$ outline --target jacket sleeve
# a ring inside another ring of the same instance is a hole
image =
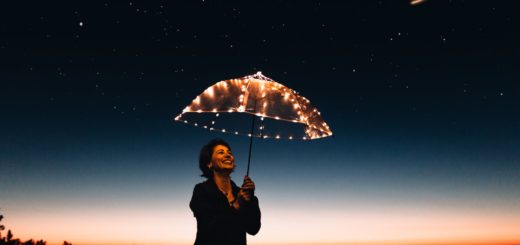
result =
[[[217,222],[217,215],[212,208],[207,195],[204,190],[202,185],[199,184],[195,186],[193,193],[192,198],[189,205],[191,210],[192,210],[194,215],[197,218],[198,224],[203,227],[199,228],[206,228],[213,225]]]
[[[251,235],[255,235],[259,232],[261,225],[261,213],[260,211],[258,198],[255,195],[251,200],[243,209],[239,210],[240,220],[241,218],[242,223],[246,229],[246,232]]]

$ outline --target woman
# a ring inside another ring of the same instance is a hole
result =
[[[203,177],[208,179],[204,182],[197,184],[194,189],[192,198],[190,202],[190,207],[197,221],[197,232],[195,245],[207,245],[211,244],[226,245],[242,245],[246,244],[246,232],[252,235],[257,234],[261,225],[260,218],[261,216],[257,198],[254,194],[255,186],[254,182],[247,176],[245,176],[241,189],[231,180],[230,175],[233,171],[235,167],[234,158],[228,143],[221,139],[212,140],[202,148],[199,157],[199,168],[201,169]]]

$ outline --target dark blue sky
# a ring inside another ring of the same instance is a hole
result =
[[[173,118],[205,88],[221,80],[241,77],[259,71],[305,96],[318,108],[334,133],[334,137],[309,142],[255,140],[251,174],[267,207],[266,218],[269,223],[269,210],[277,211],[275,204],[281,202],[297,210],[320,209],[320,200],[327,199],[331,209],[347,210],[346,205],[398,207],[404,210],[426,209],[435,206],[442,210],[474,210],[480,212],[518,215],[520,174],[519,62],[520,24],[514,2],[466,1],[429,1],[412,7],[407,1],[289,2],[284,1],[224,3],[214,1],[164,2],[127,1],[120,3],[8,3],[0,11],[0,147],[0,207],[19,233],[33,236],[34,227],[15,222],[31,218],[21,214],[55,213],[59,217],[67,217],[61,210],[76,214],[88,207],[114,207],[121,203],[130,210],[166,210],[191,215],[187,207],[193,185],[201,180],[196,166],[199,148],[212,137],[223,137],[232,144],[239,166],[233,178],[238,182],[245,173],[248,139],[215,133],[173,122]],[[258,241],[278,241],[268,227],[267,234]],[[173,242],[173,238],[159,236],[159,242]],[[316,199],[308,199],[309,193],[317,193]],[[191,241],[189,236],[178,241]]]

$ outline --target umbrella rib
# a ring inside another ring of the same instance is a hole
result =
[[[299,99],[300,99],[299,97],[294,90],[290,91],[292,92],[296,99],[296,101],[300,110],[301,113],[303,113],[303,110]],[[309,128],[308,125],[308,121],[306,118],[305,122],[302,122],[305,126],[306,129],[305,134],[310,137],[307,132],[308,128]]]
[[[233,113],[236,111],[236,113],[244,113],[252,115],[260,116],[261,117],[268,118],[276,120],[284,121],[293,123],[297,123],[306,124],[305,122],[302,122],[298,120],[293,120],[281,118],[277,118],[263,114],[254,113],[246,111],[241,112],[234,110]],[[186,112],[182,114],[191,114],[210,113],[232,113],[228,110],[213,110],[209,111],[203,111],[197,112],[199,111],[191,112]]]

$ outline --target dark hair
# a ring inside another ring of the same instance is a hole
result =
[[[219,145],[223,145],[226,146],[230,151],[231,149],[227,142],[220,138],[215,138],[210,141],[205,145],[202,148],[199,155],[199,167],[202,172],[202,177],[211,178],[213,178],[213,171],[207,166],[211,160],[215,146]]]

